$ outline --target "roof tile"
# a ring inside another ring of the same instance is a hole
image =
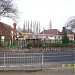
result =
[[[60,31],[56,29],[47,29],[49,30],[45,30],[40,33],[41,34],[58,34]]]
[[[11,26],[4,23],[0,22],[0,31],[1,29],[1,25],[2,25],[9,31],[13,30],[13,28]]]

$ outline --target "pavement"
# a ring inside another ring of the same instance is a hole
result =
[[[68,68],[67,69],[63,68],[65,69],[61,68],[62,69],[58,68],[52,69],[53,68],[49,69],[46,69],[34,71],[0,71],[0,75],[75,75],[75,69],[73,68]]]

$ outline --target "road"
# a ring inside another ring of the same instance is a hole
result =
[[[67,61],[71,61],[72,62],[73,61],[74,63],[75,59],[75,52],[74,51],[71,51],[67,52],[54,52],[48,53],[44,53],[44,62],[58,62]]]
[[[70,64],[69,68],[74,68],[74,65],[72,64],[75,64],[75,52],[73,51],[69,51],[67,52],[54,52],[48,53],[44,53],[44,62],[46,66],[51,67],[55,67],[53,68],[58,67],[62,67],[63,63],[64,64],[68,67],[67,65]]]

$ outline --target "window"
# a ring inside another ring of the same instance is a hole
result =
[[[33,38],[36,38],[36,36],[33,36]]]
[[[0,34],[2,34],[2,31],[0,31]]]

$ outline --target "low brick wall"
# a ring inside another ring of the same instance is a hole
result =
[[[54,47],[56,46],[52,47],[43,47],[31,48],[21,48],[23,49],[19,48],[9,48],[5,47],[7,48],[1,47],[0,48],[0,52],[11,51],[19,51],[32,52],[42,52],[45,51],[43,52],[53,51],[51,52],[55,51],[53,52],[57,51],[55,52],[60,51],[75,51],[75,46],[65,46],[61,47],[63,46],[59,47]]]

